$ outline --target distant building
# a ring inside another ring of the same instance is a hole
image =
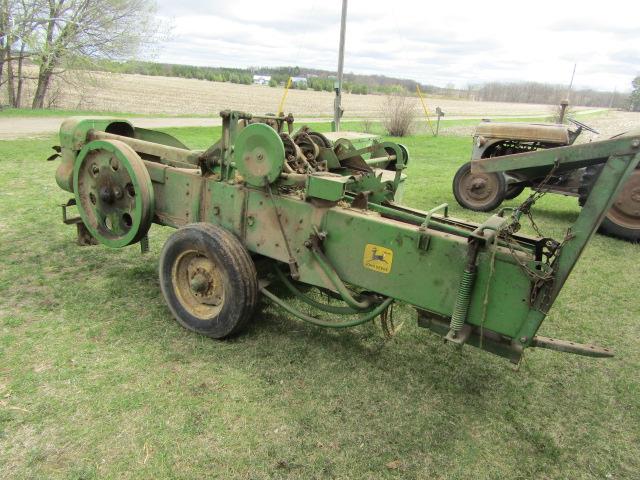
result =
[[[307,78],[303,77],[291,77],[292,84],[296,85],[300,85],[302,84],[306,85],[307,83]]]
[[[271,79],[271,75],[253,75],[253,82],[254,84],[263,85],[268,85]]]

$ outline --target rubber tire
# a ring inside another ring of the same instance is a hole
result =
[[[504,199],[507,200],[511,200],[519,196],[524,190],[526,188],[525,185],[510,185],[512,186],[507,186],[506,191],[504,195]]]
[[[640,231],[625,228],[615,223],[605,216],[599,227],[598,232],[605,235],[633,242],[640,242]],[[579,189],[579,204],[582,208],[585,204],[594,184],[601,172],[603,167],[602,165],[594,165],[585,168],[581,179],[581,183]]]
[[[197,223],[182,227],[170,236],[164,245],[160,257],[159,270],[160,286],[165,300],[175,319],[183,326],[188,329],[212,338],[221,339],[234,335],[241,331],[252,317],[258,300],[259,291],[255,265],[247,250],[233,234],[222,228],[211,224]],[[205,321],[194,316],[185,309],[177,297],[172,280],[172,266],[182,252],[194,248],[206,255],[219,269],[223,279],[224,289],[224,302],[219,314]]]
[[[498,183],[498,189],[503,193],[497,195],[492,201],[480,207],[467,203],[459,192],[459,185],[461,180],[471,169],[471,163],[469,162],[461,166],[455,174],[452,187],[455,199],[464,208],[475,211],[484,212],[490,211],[496,209],[505,200],[506,182],[504,175],[500,174],[494,174]]]

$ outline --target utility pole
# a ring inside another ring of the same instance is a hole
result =
[[[570,82],[567,93],[566,97],[567,101],[569,101],[572,88],[574,80],[575,73],[576,71],[577,63],[574,63],[574,66]]]
[[[614,91],[613,92],[609,103],[609,107],[610,109],[613,108],[615,97],[616,99],[617,91],[617,87],[614,87]]]
[[[570,82],[567,91],[566,98],[560,102],[560,111],[558,123],[560,124],[564,123],[565,114],[570,102],[570,96],[574,80],[575,73],[577,65],[575,62]]]
[[[333,131],[340,131],[340,122],[343,111],[341,105],[341,96],[343,76],[344,56],[344,52],[346,28],[347,0],[342,0],[342,7],[341,24],[339,49],[338,66],[337,79],[334,88],[336,96],[334,102],[334,110]]]

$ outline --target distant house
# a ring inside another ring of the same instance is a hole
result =
[[[253,82],[254,84],[263,85],[268,85],[271,79],[271,75],[253,75]]]
[[[306,85],[307,83],[307,78],[303,77],[291,77],[292,84],[295,85],[302,85],[302,84]]]

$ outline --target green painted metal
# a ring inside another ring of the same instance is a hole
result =
[[[62,170],[70,158],[79,170],[93,137],[103,136],[138,149],[154,196],[153,222],[177,228],[193,222],[206,222],[220,226],[235,234],[251,254],[279,269],[285,268],[300,283],[330,291],[344,299],[348,307],[325,310],[339,313],[368,312],[357,320],[324,325],[329,322],[302,313],[264,288],[263,294],[298,317],[322,326],[347,326],[370,320],[369,315],[396,300],[416,307],[420,323],[457,344],[469,343],[517,362],[526,347],[536,346],[551,348],[558,345],[535,339],[536,333],[572,269],[626,177],[638,164],[639,137],[625,137],[597,143],[595,153],[585,146],[526,154],[528,165],[540,165],[558,156],[560,164],[585,164],[595,158],[608,160],[597,184],[598,195],[592,195],[563,243],[517,234],[518,221],[524,210],[504,211],[479,224],[448,217],[444,205],[425,212],[398,205],[397,200],[403,168],[409,160],[405,147],[384,142],[356,148],[342,140],[337,144],[320,144],[305,174],[290,172],[279,135],[286,119],[258,118],[242,112],[224,111],[222,138],[204,152],[192,151],[162,135],[130,130],[130,136],[96,130],[96,122],[83,121],[67,124],[62,135]],[[376,158],[383,152],[391,158],[385,168],[372,168],[363,157],[365,150]],[[165,157],[178,158],[181,154],[192,164],[190,169],[172,166]],[[263,151],[266,169],[248,166],[246,156],[255,159]],[[125,133],[127,123],[105,120],[101,126],[119,125]],[[104,245],[117,246],[113,242],[97,237]]]
[[[346,191],[346,184],[353,180],[351,177],[343,176],[308,176],[307,178],[306,193],[308,197],[326,200],[335,202],[344,198]]]
[[[285,151],[282,141],[275,130],[266,124],[257,123],[249,125],[240,132],[235,141],[233,154],[236,168],[247,184],[257,187],[268,185],[278,179],[283,170]]]
[[[118,248],[140,241],[145,235],[150,225],[155,207],[154,191],[149,174],[137,154],[127,145],[117,141],[107,141],[98,140],[87,143],[78,154],[73,171],[73,183],[76,203],[83,222],[91,234],[100,242],[112,248]]]
[[[473,172],[499,172],[523,170],[538,168],[549,170],[558,164],[558,172],[584,167],[591,165],[602,163],[608,158],[614,155],[628,155],[637,152],[640,148],[638,140],[640,132],[636,135],[621,136],[612,139],[550,149],[512,155],[478,159],[471,162]]]

